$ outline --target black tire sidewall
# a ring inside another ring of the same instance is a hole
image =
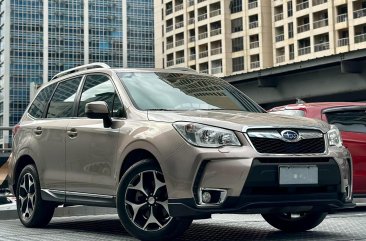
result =
[[[41,227],[47,225],[53,216],[54,208],[52,205],[42,201],[40,183],[38,173],[34,165],[28,165],[24,167],[19,176],[16,188],[16,196],[17,210],[19,218],[22,224],[27,227]],[[34,182],[35,190],[35,196],[34,209],[32,215],[28,220],[24,220],[20,209],[19,190],[21,180],[23,176],[27,174],[27,173],[31,174],[33,178]]]
[[[286,232],[300,232],[309,230],[314,228],[317,226],[326,218],[327,214],[326,212],[310,212],[305,214],[305,216],[296,219],[288,220],[282,217],[281,218],[281,214],[262,214],[263,218],[271,225],[276,228]]]
[[[173,217],[169,224],[163,228],[159,230],[155,231],[145,231],[137,227],[130,219],[125,208],[125,194],[127,190],[127,187],[132,179],[139,173],[146,171],[153,170],[161,172],[160,168],[158,168],[150,159],[145,159],[135,164],[131,167],[128,170],[122,177],[118,187],[116,203],[118,214],[122,224],[129,233],[139,239],[152,241],[153,240],[171,240],[178,236],[182,233],[191,225],[192,219],[179,219]]]

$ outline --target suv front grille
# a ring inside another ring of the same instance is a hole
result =
[[[300,154],[321,153],[325,153],[325,144],[323,138],[301,140],[298,142],[291,143],[276,139],[272,139],[262,138],[251,137],[250,139],[256,150],[260,153],[286,154]]]
[[[326,148],[325,142],[323,134],[319,131],[315,130],[289,130],[294,133],[295,133],[299,136],[299,140],[295,141],[289,141],[284,138],[281,133],[288,130],[278,129],[264,129],[258,130],[248,130],[248,136],[254,147],[259,153],[274,154],[320,154],[325,152]]]

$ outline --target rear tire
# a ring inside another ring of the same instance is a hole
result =
[[[41,190],[40,185],[39,178],[38,174],[34,165],[28,165],[23,168],[18,179],[16,190],[17,210],[19,218],[21,222],[25,227],[34,228],[44,227],[49,223],[53,216],[55,208],[54,204],[41,200]]]
[[[294,214],[289,213],[267,214],[262,214],[263,217],[269,224],[278,229],[287,232],[301,232],[309,230],[314,228],[320,224],[324,220],[328,213],[320,212],[305,212],[307,213],[302,213],[298,216],[294,218]]]
[[[152,160],[147,159],[139,162],[130,167],[120,180],[117,195],[117,208],[119,217],[126,230],[133,236],[141,240],[151,241],[164,240],[171,240],[177,237],[187,230],[192,222],[192,219],[181,219],[170,216],[168,208],[168,195],[163,175],[159,167],[155,165]]]

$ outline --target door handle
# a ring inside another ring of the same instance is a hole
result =
[[[78,134],[76,129],[75,128],[71,128],[71,129],[67,131],[68,136],[71,138],[75,138],[77,135]]]
[[[41,127],[39,125],[38,128],[37,126],[35,130],[34,128],[34,131],[35,135],[41,135],[43,131]]]

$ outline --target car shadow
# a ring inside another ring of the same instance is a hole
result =
[[[175,241],[182,241],[186,240],[193,241],[233,241],[256,240],[330,240],[334,239],[339,240],[349,240],[353,238],[344,233],[336,233],[321,231],[312,231],[297,233],[286,233],[272,228],[264,222],[249,222],[234,223],[236,222],[215,223],[204,223],[194,222],[189,229],[182,236]],[[98,235],[105,235],[105,238],[118,236],[132,238],[125,230],[118,219],[108,218],[110,219],[95,220],[96,216],[87,219],[83,218],[79,220],[74,220],[72,221],[59,219],[55,222],[51,222],[47,227],[48,230],[61,230],[79,232],[85,232]]]
[[[346,235],[340,235],[339,233],[335,233],[320,231],[311,231],[296,233],[288,233],[276,230],[268,226],[261,228],[258,224],[254,225],[253,226],[249,221],[248,224],[243,227],[239,226],[239,224],[228,226],[228,222],[226,225],[218,224],[203,224],[199,223],[193,224],[190,228],[182,237],[176,240],[183,241],[183,240],[198,241],[233,241],[256,240],[330,240],[334,239],[349,240],[353,238]]]

